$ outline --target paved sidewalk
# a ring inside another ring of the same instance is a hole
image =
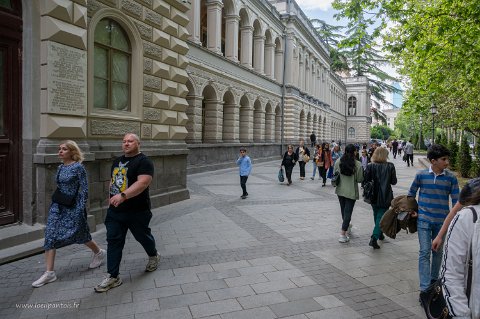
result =
[[[331,186],[322,188],[319,179],[311,181],[312,163],[307,165],[307,179],[300,182],[298,167],[294,170],[293,184],[289,187],[276,181],[279,161],[256,164],[253,158],[254,170],[247,184],[249,197],[242,201],[237,169],[229,169],[187,176],[192,199],[154,210],[154,217],[151,224],[162,259],[160,269],[152,273],[145,273],[146,254],[129,233],[121,267],[122,286],[101,294],[95,293],[92,288],[102,280],[106,267],[89,271],[90,252],[80,244],[57,250],[56,269],[58,280],[41,288],[32,288],[30,284],[44,272],[43,256],[39,255],[0,266],[0,318],[146,318],[176,319],[191,318],[230,319],[254,319],[287,318],[293,319],[346,318],[422,318],[422,311],[418,304],[418,285],[417,264],[418,244],[416,234],[400,233],[396,240],[386,239],[381,245],[382,249],[374,251],[368,244],[373,225],[372,208],[362,201],[357,201],[353,216],[353,233],[349,244],[341,244],[337,241],[341,221],[338,201]],[[408,168],[398,157],[395,161],[399,183],[394,189],[395,196],[406,193],[417,168]],[[94,239],[105,247],[105,229],[94,233]]]

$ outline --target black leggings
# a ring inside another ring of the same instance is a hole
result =
[[[293,166],[288,166],[290,167],[285,166],[285,171],[288,183],[292,183],[291,174],[292,176]]]
[[[299,162],[300,170],[300,177],[305,177],[305,166],[307,164],[303,161],[299,161],[298,164]]]

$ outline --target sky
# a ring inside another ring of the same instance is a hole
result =
[[[302,9],[308,18],[312,19],[316,18],[324,21],[331,25],[346,25],[348,21],[344,20],[337,21],[334,17],[335,12],[337,11],[332,8],[331,4],[334,0],[295,0]],[[390,66],[381,67],[390,74],[396,74],[395,70]],[[392,99],[392,93],[386,92],[387,99]]]

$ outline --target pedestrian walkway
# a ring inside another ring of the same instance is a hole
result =
[[[247,182],[248,198],[242,201],[237,169],[228,169],[188,176],[191,199],[154,210],[151,226],[162,258],[160,268],[152,273],[144,273],[147,257],[141,246],[128,234],[120,273],[124,285],[102,294],[94,292],[93,287],[101,281],[106,270],[105,265],[96,270],[88,270],[91,255],[85,247],[78,245],[63,248],[57,251],[56,268],[58,280],[40,288],[32,288],[30,284],[44,272],[43,255],[38,255],[0,266],[0,318],[114,318],[119,319],[142,318],[180,319],[188,318],[231,319],[255,319],[286,318],[293,319],[346,318],[421,318],[422,312],[418,302],[418,273],[417,269],[418,245],[416,234],[400,233],[396,240],[386,239],[379,250],[373,250],[368,244],[373,225],[371,206],[357,200],[352,219],[353,229],[350,243],[341,244],[337,241],[341,222],[338,201],[330,184],[322,188],[320,179],[310,180],[313,164],[307,163],[307,180],[300,181],[298,166],[294,170],[293,186],[278,183],[277,176],[280,161],[256,164],[253,158],[253,171]],[[395,162],[399,183],[394,188],[394,195],[406,194],[416,170],[396,158]],[[94,239],[106,247],[105,230],[101,229],[94,234]]]

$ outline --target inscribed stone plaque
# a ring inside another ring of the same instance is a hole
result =
[[[79,49],[53,42],[48,42],[48,63],[47,67],[48,87],[48,113],[55,113],[73,115],[87,115],[87,52]]]

